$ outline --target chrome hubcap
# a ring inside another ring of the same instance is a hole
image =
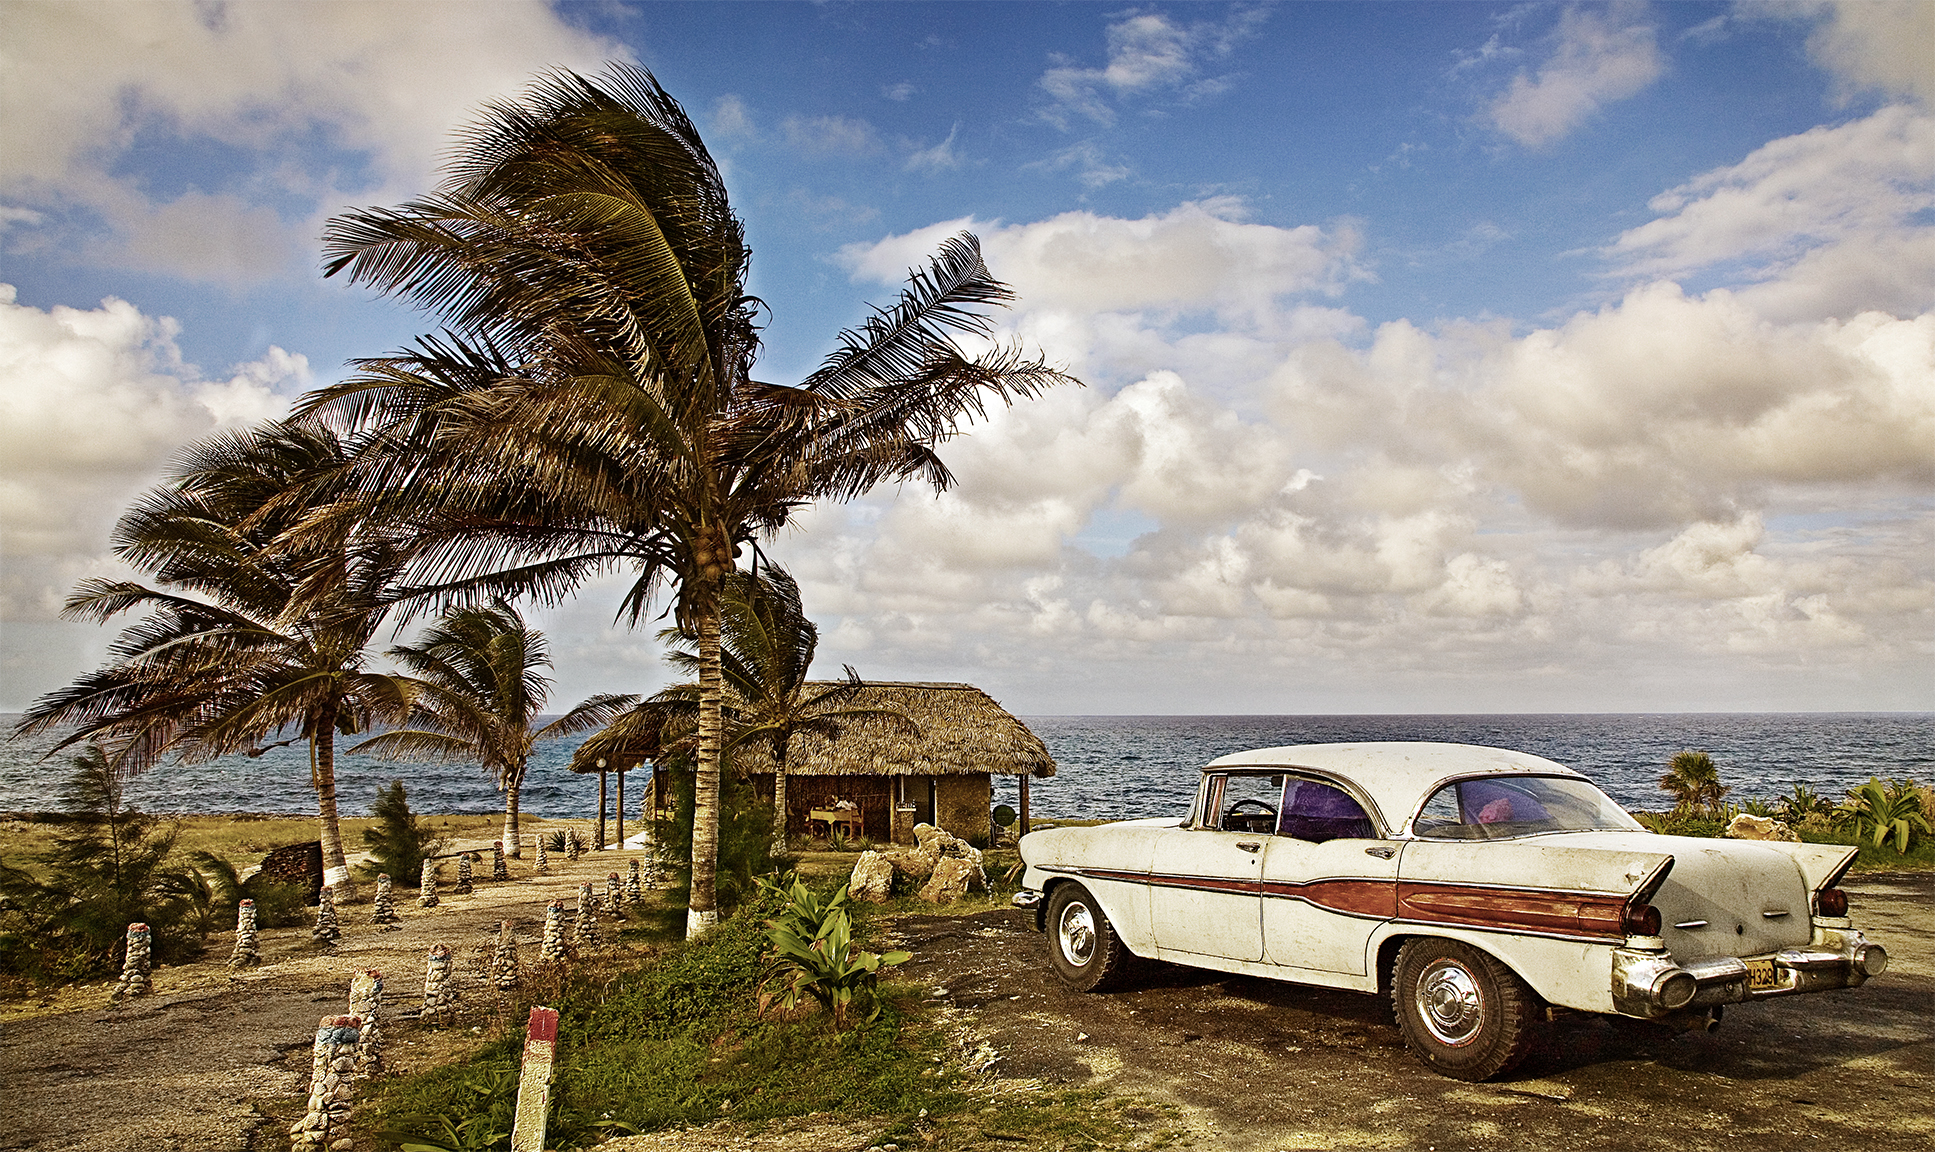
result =
[[[1087,965],[1092,958],[1095,944],[1095,928],[1093,915],[1086,905],[1079,903],[1072,903],[1064,908],[1058,923],[1059,946],[1065,959],[1073,965],[1079,967]]]
[[[1438,1041],[1448,1046],[1460,1046],[1474,1039],[1482,1025],[1482,1007],[1480,991],[1471,973],[1461,965],[1449,960],[1440,960],[1429,967],[1418,982],[1415,995],[1418,1014],[1428,1032]]]

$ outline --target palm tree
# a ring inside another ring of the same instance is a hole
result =
[[[858,705],[854,702],[864,685],[850,665],[843,681],[809,685],[807,677],[817,646],[817,627],[805,616],[797,583],[783,568],[768,564],[753,572],[735,572],[726,577],[721,606],[721,668],[726,690],[724,750],[727,754],[747,743],[764,743],[774,763],[774,854],[785,852],[787,821],[787,751],[794,733],[815,732],[834,738],[847,723],[882,722],[918,729],[900,709]],[[697,683],[671,686],[653,698],[659,702],[697,701]],[[700,657],[690,648],[674,648],[666,658],[689,674],[700,671]],[[660,638],[691,644],[695,638],[673,629]]]
[[[55,750],[88,740],[103,745],[110,768],[123,775],[144,771],[167,754],[191,763],[240,752],[260,754],[259,742],[292,729],[309,744],[326,880],[346,899],[352,894],[337,816],[334,737],[403,715],[404,687],[393,677],[364,670],[368,648],[386,613],[404,555],[389,542],[355,533],[361,517],[334,487],[354,449],[325,428],[278,423],[215,437],[190,448],[172,480],[137,501],[116,526],[113,552],[154,576],[159,588],[122,580],[88,579],[67,600],[64,616],[103,623],[126,612],[146,612],[110,646],[111,663],[36,701],[16,730],[23,733],[73,727]]]
[[[598,728],[637,702],[636,696],[603,694],[591,697],[551,723],[536,727],[551,683],[540,670],[552,665],[543,632],[530,628],[512,604],[499,600],[484,608],[451,610],[414,644],[393,647],[387,653],[409,676],[411,711],[405,727],[376,736],[350,750],[410,759],[480,763],[505,795],[504,843],[507,855],[520,857],[519,796],[533,749],[538,741]]]
[[[1669,760],[1668,771],[1658,779],[1659,788],[1675,796],[1677,811],[1689,811],[1696,808],[1710,811],[1717,807],[1731,788],[1720,783],[1719,771],[1709,754],[1702,751],[1680,751]]]
[[[696,805],[688,934],[701,933],[719,918],[714,882],[724,687],[719,636],[722,587],[743,547],[783,526],[799,508],[818,499],[850,500],[886,480],[923,479],[942,490],[953,478],[933,450],[994,399],[1010,403],[1070,378],[1009,347],[968,358],[956,338],[986,334],[992,324],[981,309],[1010,299],[967,235],[950,241],[893,306],[875,313],[797,388],[753,381],[759,301],[744,293],[749,254],[718,170],[682,108],[643,70],[615,65],[599,83],[564,71],[544,76],[519,103],[488,106],[438,192],[393,210],[366,210],[334,219],[325,233],[329,269],[441,313],[451,334],[362,366],[361,374],[308,399],[304,415],[340,413],[371,433],[364,491],[415,516],[413,574],[423,595],[447,599],[512,594],[556,601],[596,574],[628,570],[634,578],[619,611],[635,627],[658,593],[673,588],[676,623],[697,640],[699,694]]]

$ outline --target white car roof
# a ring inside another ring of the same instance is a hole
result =
[[[1306,768],[1337,776],[1356,784],[1381,810],[1392,832],[1413,813],[1431,787],[1449,778],[1491,774],[1528,774],[1582,776],[1564,765],[1528,753],[1474,745],[1431,742],[1366,742],[1295,745],[1240,752],[1216,758],[1203,771],[1245,768]]]

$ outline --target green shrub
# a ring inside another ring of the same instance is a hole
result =
[[[757,890],[755,877],[776,873],[789,863],[787,858],[773,854],[772,805],[758,796],[750,782],[739,780],[728,770],[721,780],[719,834],[717,860],[717,896],[723,910],[733,908],[753,897]],[[672,817],[658,821],[655,830],[663,859],[670,865],[674,879],[667,899],[680,905],[689,901],[694,789],[693,773],[674,770],[674,803]]]
[[[299,882],[285,882],[260,871],[244,882],[232,863],[207,851],[198,851],[189,856],[194,869],[209,893],[211,914],[218,927],[234,925],[240,900],[247,898],[255,902],[258,927],[267,928],[297,926],[308,922],[307,885]]]
[[[171,862],[174,828],[122,804],[122,785],[97,747],[90,746],[71,761],[74,771],[62,792],[63,820],[50,848],[31,857],[32,871],[0,865],[0,968],[34,980],[67,980],[113,972],[129,923],[144,922],[150,927],[154,961],[174,964],[199,954],[213,915],[210,892],[194,872]]]
[[[775,957],[768,967],[760,999],[761,1012],[774,1002],[791,1011],[810,996],[828,1013],[835,1032],[848,1026],[850,1013],[871,1008],[863,1019],[871,1023],[879,1014],[876,996],[881,971],[911,959],[909,952],[873,953],[853,945],[852,926],[845,907],[849,888],[843,884],[830,899],[822,901],[796,877],[787,888],[761,880],[762,887],[774,898],[787,901],[777,916],[766,922],[765,938]]]
[[[1878,847],[1885,842],[1893,842],[1896,852],[1905,854],[1916,837],[1931,832],[1930,822],[1913,780],[1895,779],[1884,786],[1878,778],[1872,778],[1869,782],[1849,791],[1847,800],[1836,809],[1837,824],[1851,829],[1858,839],[1868,841]]]
[[[422,863],[425,858],[437,855],[444,843],[421,824],[410,808],[402,780],[393,780],[389,786],[378,791],[370,812],[379,823],[363,831],[362,838],[372,857],[372,861],[359,867],[367,880],[381,873],[388,873],[396,887],[417,888],[420,884]]]

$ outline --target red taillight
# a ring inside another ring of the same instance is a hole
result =
[[[1816,915],[1833,918],[1846,917],[1848,910],[1848,902],[1846,893],[1840,889],[1831,888],[1822,890],[1816,894],[1815,901]]]
[[[1662,922],[1659,910],[1650,904],[1628,906],[1625,910],[1622,922],[1622,929],[1627,936],[1656,936],[1660,934]]]

